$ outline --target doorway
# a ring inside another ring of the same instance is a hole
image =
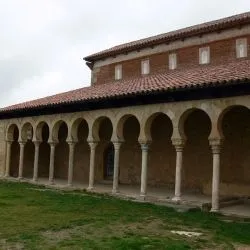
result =
[[[108,180],[112,180],[113,179],[114,167],[114,148],[113,144],[109,144],[104,153],[104,179]]]

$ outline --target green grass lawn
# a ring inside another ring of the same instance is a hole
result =
[[[228,221],[224,217],[198,211],[179,213],[170,208],[144,203],[137,203],[118,199],[107,196],[68,191],[66,192],[46,189],[42,187],[29,184],[5,182],[3,180],[0,184],[0,249],[125,249],[233,249],[237,246],[250,246],[250,221]],[[190,237],[173,234],[172,230],[201,232],[203,236],[195,237]]]

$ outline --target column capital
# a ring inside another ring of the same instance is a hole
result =
[[[49,141],[47,142],[51,145],[49,146],[57,146],[55,145],[59,142],[52,141]]]
[[[67,143],[70,145],[74,146],[77,142],[78,141],[71,140],[67,140]]]
[[[122,142],[123,141],[112,141],[113,145],[114,145],[114,149],[117,150],[119,150],[121,146]]]
[[[149,148],[149,143],[148,142],[146,143],[145,141],[144,143],[140,143],[141,147],[141,150],[145,152],[147,152]]]
[[[223,139],[219,138],[211,138],[210,140],[209,138],[209,143],[211,147],[213,154],[219,154],[221,150],[223,142]]]
[[[97,141],[88,141],[88,143],[90,147],[91,150],[95,150],[96,147],[98,143]]]
[[[26,141],[18,141],[19,143],[19,145],[24,147],[24,146],[26,143]]]
[[[186,140],[182,138],[172,138],[171,141],[172,139],[172,144],[175,148],[177,152],[179,152],[183,151]]]
[[[38,146],[43,142],[39,140],[34,140],[31,142],[33,142],[35,146]]]

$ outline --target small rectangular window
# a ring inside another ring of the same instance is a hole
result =
[[[239,38],[241,39],[237,39],[236,42],[236,57],[238,58],[242,58],[247,57],[247,38]]]
[[[149,74],[150,70],[149,59],[145,59],[147,60],[142,60],[141,63],[141,73],[142,75],[146,75]]]
[[[176,69],[177,67],[177,57],[176,53],[173,53],[169,54],[169,69],[172,70]]]
[[[116,65],[115,68],[115,80],[121,80],[122,78],[122,65]]]
[[[202,47],[204,48],[199,48],[199,63],[202,64],[206,64],[210,63],[210,48],[208,47]]]

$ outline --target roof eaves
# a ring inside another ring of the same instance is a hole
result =
[[[139,91],[135,91],[128,93],[123,93],[119,95],[107,96],[96,98],[90,98],[82,100],[81,99],[70,101],[59,102],[40,105],[35,106],[12,109],[0,110],[0,114],[9,114],[19,112],[24,112],[32,110],[38,110],[46,108],[46,109],[59,107],[62,106],[73,104],[85,104],[89,103],[102,101],[107,100],[116,100],[129,97],[133,97],[151,95],[155,95],[161,93],[181,91],[198,89],[210,87],[214,87],[213,88],[222,86],[227,84],[228,85],[234,85],[240,82],[244,83],[250,81],[250,78],[243,78],[241,79],[240,78],[236,79],[224,80],[212,82],[207,82],[195,83],[187,85],[182,85],[177,87],[173,86],[165,88],[164,87],[157,89],[151,89]]]
[[[246,15],[247,16],[242,16],[241,18],[235,19],[230,20],[219,23],[217,23],[202,27],[198,27],[187,31],[180,29],[180,33],[179,34],[177,29],[177,33],[171,34],[168,37],[167,32],[165,37],[161,37],[153,39],[148,41],[140,42],[140,40],[136,43],[132,45],[125,46],[120,48],[119,49],[119,45],[117,49],[112,50],[112,48],[111,48],[106,51],[106,50],[84,57],[83,59],[89,62],[92,62],[96,60],[102,59],[105,57],[110,56],[114,56],[118,54],[131,52],[132,51],[143,48],[148,46],[157,45],[163,42],[171,42],[179,39],[183,39],[187,38],[191,36],[200,35],[214,31],[212,32],[214,32],[241,25],[244,25],[250,22],[250,16]],[[150,36],[149,39],[151,38]]]

